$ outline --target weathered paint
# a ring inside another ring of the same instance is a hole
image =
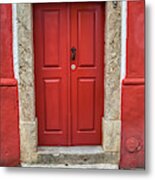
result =
[[[18,100],[17,83],[14,77],[13,71],[12,42],[12,5],[0,5],[0,165],[3,166],[16,166],[18,165],[20,160],[19,153],[19,142],[18,109]]]
[[[127,56],[126,76],[122,84],[122,124],[121,145],[121,155],[120,168],[130,169],[133,168],[144,168],[144,110],[144,23],[145,5],[144,1],[137,1],[135,2],[128,2],[127,21],[127,51],[126,58]]]

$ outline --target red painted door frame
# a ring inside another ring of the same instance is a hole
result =
[[[20,160],[19,136],[19,128],[18,107],[18,99],[17,82],[14,77],[13,69],[12,40],[12,5],[0,5],[0,166],[16,166],[19,164]]]
[[[101,144],[101,122],[103,114],[103,66],[104,32],[104,3],[53,3],[51,4],[38,4],[34,5],[34,36],[35,58],[35,71],[36,93],[37,97],[36,102],[37,111],[36,111],[39,123],[39,145],[92,145]],[[71,60],[71,55],[70,50],[72,46],[76,47],[76,56],[75,60]],[[76,70],[70,70],[72,65],[76,66]],[[49,35],[54,34],[53,37]]]
[[[133,168],[144,168],[145,164],[144,159],[144,148],[145,150],[144,143],[144,90],[145,86],[144,79],[144,38],[145,16],[145,1],[132,1],[127,3],[127,45],[126,49],[127,53],[126,58],[127,56],[126,76],[122,83],[122,121],[121,144],[121,155],[120,168],[128,169]]]

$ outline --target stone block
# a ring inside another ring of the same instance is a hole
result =
[[[104,151],[107,152],[120,152],[120,146],[121,130],[121,121],[119,120],[104,120],[103,123],[104,134],[103,137],[103,143]]]

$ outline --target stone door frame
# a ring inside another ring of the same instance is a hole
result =
[[[29,164],[37,163],[38,149],[38,134],[37,119],[35,111],[35,93],[34,70],[33,37],[33,15],[32,4],[13,4],[13,40],[14,63],[15,75],[18,81],[19,99],[19,103],[20,119],[19,123],[20,131],[20,148],[21,162]],[[120,149],[121,127],[121,119],[120,115],[121,111],[121,57],[121,12],[122,2],[118,2],[116,4],[110,1],[105,2],[105,46],[104,53],[105,51],[104,64],[105,64],[104,71],[104,115],[102,123],[102,130],[103,141],[102,145],[104,153],[110,153],[116,156],[116,164],[119,164],[120,156]]]

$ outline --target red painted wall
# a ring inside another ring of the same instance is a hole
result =
[[[127,37],[127,63],[126,76],[122,84],[122,128],[121,151],[121,155],[120,168],[144,168],[144,1],[132,2],[128,2]],[[11,5],[0,5],[0,166],[15,166],[19,164],[20,160],[19,142],[18,113],[18,100],[17,83],[14,77],[13,71],[12,42],[12,11]]]
[[[18,165],[20,160],[19,141],[19,137],[18,106],[18,99],[17,82],[14,77],[13,70],[13,66],[12,45],[12,5],[0,5],[0,166],[16,166]]]
[[[121,149],[121,155],[120,168],[130,169],[133,168],[144,168],[145,164],[144,163],[144,86],[145,88],[144,81],[144,23],[145,5],[144,1],[132,1],[127,3],[127,34],[127,57],[126,76],[122,83],[122,126]]]

